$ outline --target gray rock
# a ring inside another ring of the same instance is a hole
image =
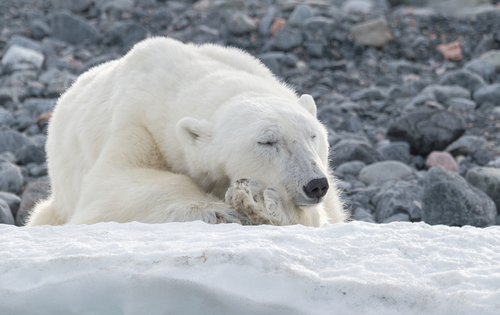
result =
[[[366,164],[360,161],[351,161],[340,164],[335,170],[336,172],[341,174],[344,176],[358,176],[360,170],[366,166]]]
[[[391,123],[387,132],[387,138],[392,141],[404,141],[410,143],[411,153],[425,156],[432,151],[442,151],[451,143],[460,137],[465,131],[465,123],[461,117],[451,112],[444,110],[423,110],[414,112],[405,113],[398,119]]]
[[[282,61],[285,57],[285,53],[281,52],[269,52],[267,53],[261,54],[257,56],[264,65],[270,69],[273,73],[277,74],[281,73],[280,72]]]
[[[127,11],[132,9],[134,4],[134,0],[94,0],[96,8],[102,12],[113,11]]]
[[[51,0],[52,6],[53,9],[58,10],[66,10],[74,12],[82,12],[88,9],[94,2],[94,0],[80,0],[76,1],[58,0]]]
[[[398,213],[386,219],[382,222],[380,223],[388,224],[386,223],[399,222],[406,222],[410,221],[410,217],[408,214],[404,213]]]
[[[451,85],[447,86],[439,85],[429,85],[423,89],[421,93],[423,94],[432,95],[433,99],[442,104],[446,103],[449,99],[454,98],[461,98],[470,99],[471,95],[470,91],[465,88],[458,85]]]
[[[78,68],[77,73],[77,74],[81,74],[86,71],[93,67],[97,66],[103,63],[117,59],[120,56],[110,53],[112,54],[106,54],[102,55],[92,58],[85,62],[82,66]]]
[[[324,45],[320,43],[308,43],[306,46],[306,50],[307,52],[310,56],[319,58],[323,56],[324,49]]]
[[[466,156],[475,151],[479,148],[486,144],[486,139],[476,136],[464,135],[449,145],[445,150],[450,153],[456,157],[460,155]]]
[[[52,21],[52,35],[56,38],[67,42],[74,45],[81,45],[98,42],[100,38],[97,30],[84,19],[80,17],[71,15],[64,12],[58,12],[54,14]]]
[[[234,13],[229,19],[227,23],[227,26],[230,33],[234,35],[239,36],[256,30],[256,24],[254,20],[247,15],[242,13]]]
[[[356,207],[352,212],[351,218],[354,220],[359,221],[369,222],[372,223],[376,223],[373,217],[374,216],[364,209],[360,207]]]
[[[373,8],[373,2],[369,0],[348,0],[343,2],[341,6],[341,7],[346,13],[363,14],[369,13]]]
[[[463,112],[470,111],[474,110],[477,106],[477,104],[475,101],[465,98],[450,98],[446,103],[446,105],[450,111],[459,111]]]
[[[371,20],[364,22],[358,23],[352,26],[350,32],[351,36],[353,36],[355,40],[364,45],[376,47],[381,47],[387,43],[389,39],[388,33],[387,22],[384,18],[376,18],[378,19]]]
[[[351,94],[351,100],[356,101],[363,100],[376,101],[383,100],[387,97],[380,91],[380,89],[376,87],[368,87],[370,88],[365,88]]]
[[[363,182],[368,185],[391,180],[401,180],[410,178],[414,177],[413,170],[405,164],[398,161],[383,161],[379,162],[376,162],[363,168],[359,174],[359,179]]]
[[[477,57],[489,51],[494,48],[496,43],[495,42],[494,35],[492,34],[485,34],[482,39],[475,47],[473,53],[473,57]]]
[[[378,149],[378,152],[383,156],[384,160],[392,160],[399,161],[406,164],[410,164],[410,146],[407,142],[397,141],[396,142],[392,142]]]
[[[482,87],[486,86],[486,83],[483,78],[479,75],[468,70],[462,69],[463,70],[458,70],[447,73],[443,76],[439,82],[439,84],[444,85],[458,85],[463,87],[467,89],[472,92]]]
[[[8,205],[5,201],[0,199],[0,224],[7,224],[14,225],[15,223],[15,221],[10,209]]]
[[[292,26],[298,26],[300,25],[307,19],[314,16],[314,13],[312,9],[309,5],[302,4],[298,5],[297,5],[290,15],[287,21],[288,24]]]
[[[300,30],[285,27],[285,28],[274,35],[270,40],[268,44],[271,49],[275,49],[281,51],[289,51],[298,46],[302,44],[303,38]]]
[[[12,214],[13,218],[15,218],[17,214],[21,201],[21,199],[16,195],[12,193],[0,191],[0,199],[6,202]]]
[[[326,39],[332,37],[334,32],[335,22],[331,19],[325,17],[319,16],[317,17],[311,17],[305,20],[301,26],[301,28],[306,36],[308,40],[324,41]]]
[[[488,4],[490,0],[458,0],[460,1],[454,0],[426,0],[426,4],[437,11],[444,14],[451,14],[458,15],[462,12],[472,12],[474,8],[479,6],[483,4]],[[413,0],[409,0],[411,1],[420,2]],[[422,4],[422,2],[419,3]]]
[[[23,184],[23,177],[20,168],[14,164],[5,161],[0,163],[0,191],[10,192],[16,194],[20,194]]]
[[[500,70],[500,50],[492,50],[490,51],[485,53],[480,56],[480,59],[484,60],[495,66],[497,70]]]
[[[404,214],[408,216],[408,220],[404,221],[420,221],[422,213],[421,214],[420,204],[422,192],[422,188],[413,183],[405,181],[398,181],[396,184],[387,189],[380,191],[374,198],[377,202],[375,210],[375,218],[377,222],[384,222],[391,217],[398,214]]]
[[[124,50],[128,50],[136,43],[146,38],[148,32],[146,28],[141,25],[137,23],[131,22],[126,22],[124,23],[119,23],[110,29],[108,36],[108,43],[113,45],[117,45],[121,46]]]
[[[28,112],[31,118],[37,118],[43,113],[47,112],[52,111],[56,103],[57,99],[49,99],[33,98],[29,98],[24,101],[23,105],[24,107]]]
[[[3,56],[1,61],[3,69],[8,69],[10,72],[14,71],[30,69],[40,69],[42,66],[45,58],[43,54],[35,50],[27,48],[15,44],[10,46]]]
[[[339,165],[346,162],[353,161],[361,161],[366,164],[370,164],[379,161],[383,160],[382,156],[373,148],[367,143],[362,141],[347,139],[338,142],[331,148],[330,165],[334,168]]]
[[[480,106],[485,103],[488,102],[496,106],[500,105],[500,84],[493,84],[495,85],[491,85],[485,86],[477,90],[473,93],[473,98]]]
[[[500,214],[500,169],[496,168],[488,167],[474,167],[476,168],[469,169],[466,175],[466,180],[471,184],[479,189],[488,195],[495,203],[498,214]]]
[[[45,152],[33,144],[29,144],[31,145],[27,145],[22,148],[16,153],[16,157],[17,161],[20,165],[26,165],[30,163],[33,163],[40,164],[45,162]]]
[[[479,227],[483,227],[495,224],[497,212],[494,202],[483,192],[470,184],[463,178],[459,175],[453,172],[447,171],[440,167],[433,167],[428,171],[426,180],[423,187],[422,204],[422,220],[427,223],[432,225],[441,224],[452,226],[459,226],[470,225]]]
[[[32,144],[30,140],[18,132],[9,130],[0,131],[0,153],[7,151],[11,152],[15,154],[24,146]]]
[[[487,82],[492,82],[496,72],[496,66],[487,61],[482,59],[473,59],[465,64],[462,69],[465,69],[475,73],[479,75]]]
[[[340,126],[340,129],[349,132],[353,133],[362,132],[363,130],[363,126],[361,122],[356,115],[350,115],[344,119]]]
[[[16,225],[21,226],[25,225],[27,219],[30,214],[36,203],[48,197],[49,193],[49,189],[50,185],[48,180],[41,180],[43,181],[30,182],[27,186],[22,195],[20,207],[16,217]]]
[[[6,45],[5,50],[7,51],[11,46],[16,45],[32,50],[34,50],[42,54],[44,53],[44,51],[41,45],[37,42],[31,39],[21,35],[13,35],[9,40]]]
[[[5,162],[15,163],[16,161],[15,155],[10,152],[7,151],[5,152],[0,153],[0,163]]]
[[[258,29],[259,34],[266,36],[270,35],[270,29],[273,22],[275,18],[280,16],[280,11],[274,6],[269,6],[266,12],[262,17],[259,22],[257,27]]]
[[[470,91],[458,85],[452,86],[430,85],[426,87],[418,94],[405,106],[405,111],[411,111],[424,108],[429,105],[433,108],[439,107],[439,104],[444,104],[452,98],[461,98],[470,99],[471,95]]]
[[[29,172],[31,176],[36,177],[44,176],[48,175],[48,168],[46,163],[45,162],[38,165],[35,165],[29,168]]]
[[[2,107],[0,107],[0,126],[6,126],[10,128],[15,122],[14,118],[12,117],[11,113]]]

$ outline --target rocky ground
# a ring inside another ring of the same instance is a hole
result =
[[[353,219],[381,223],[396,221],[423,221],[432,224],[487,226],[500,223],[500,8],[496,1],[480,0],[449,1],[381,0],[322,0],[300,1],[278,0],[247,1],[237,0],[164,1],[150,0],[2,0],[0,4],[0,54],[1,58],[0,101],[0,223],[22,225],[34,203],[47,195],[48,183],[44,149],[48,119],[58,96],[84,71],[97,64],[120,57],[135,43],[149,36],[169,36],[185,42],[204,43],[209,42],[240,47],[258,57],[280,78],[299,92],[313,95],[318,105],[318,116],[330,130],[331,162]]]

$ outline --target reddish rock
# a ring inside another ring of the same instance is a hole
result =
[[[460,41],[458,40],[454,41],[447,44],[442,44],[437,46],[437,48],[442,54],[445,60],[458,61],[463,59],[463,55]]]
[[[275,35],[277,33],[282,29],[284,28],[286,24],[286,19],[276,18],[271,26],[270,33],[271,35]]]
[[[452,171],[457,171],[458,167],[457,163],[451,154],[447,152],[437,151],[432,151],[427,158],[426,163],[428,167],[440,166],[447,170]]]

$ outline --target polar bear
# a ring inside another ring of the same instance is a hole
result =
[[[103,221],[156,223],[200,220],[210,223],[272,224],[279,225],[299,224],[314,226],[344,221],[346,217],[337,189],[328,167],[328,146],[326,130],[316,118],[316,105],[309,94],[298,97],[294,91],[280,82],[256,59],[239,49],[207,44],[200,46],[182,43],[173,39],[157,37],[140,42],[122,58],[95,67],[80,76],[57,102],[49,126],[46,148],[51,189],[50,197],[36,205],[26,225],[92,224]]]

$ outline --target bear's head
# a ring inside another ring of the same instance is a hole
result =
[[[223,105],[214,116],[213,121],[201,120],[188,117],[181,119],[177,125],[176,132],[181,143],[183,143],[190,170],[190,176],[206,189],[217,186],[216,182],[228,184],[242,178],[252,179],[259,182],[265,187],[275,188],[286,200],[301,208],[316,205],[322,202],[329,188],[328,155],[328,145],[326,128],[316,119],[316,105],[311,95],[302,95],[296,102],[277,98],[255,98],[228,103]],[[216,192],[215,195],[223,195],[225,191]]]

